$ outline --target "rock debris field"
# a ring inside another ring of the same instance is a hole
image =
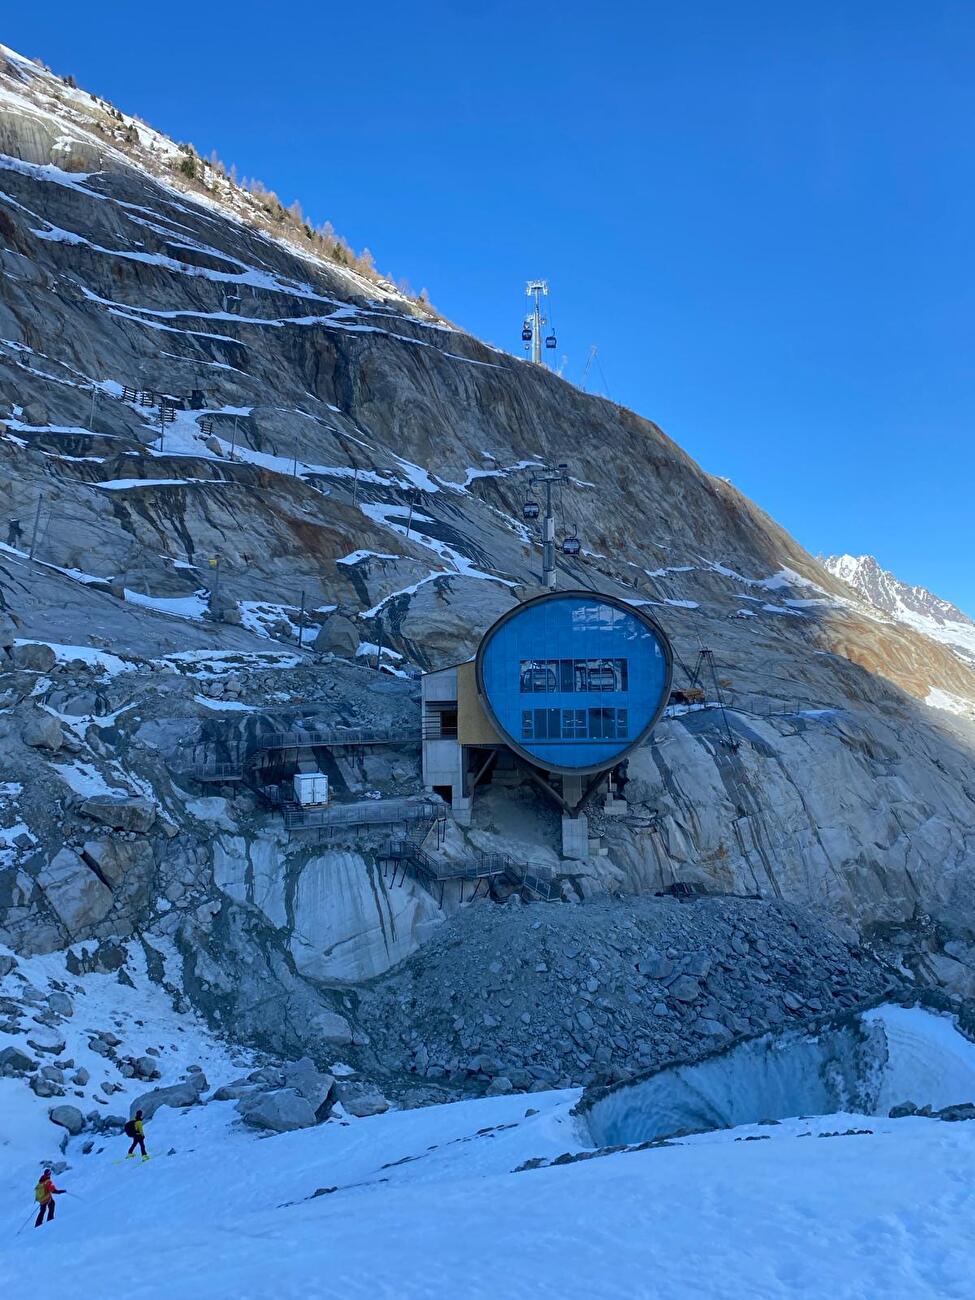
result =
[[[805,1021],[874,999],[897,983],[869,954],[846,943],[812,913],[794,905],[727,898],[702,899],[686,905],[664,898],[628,898],[624,904],[604,899],[564,908],[479,903],[454,916],[419,953],[360,995],[358,1021],[383,1052],[376,1065],[454,1087],[465,1085],[493,1093],[606,1082],[782,1025]]]

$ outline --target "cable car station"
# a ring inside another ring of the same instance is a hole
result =
[[[471,825],[475,788],[496,766],[521,768],[562,810],[562,856],[586,857],[589,827],[581,809],[588,796],[647,738],[661,716],[669,698],[673,669],[672,650],[663,628],[643,609],[592,591],[547,591],[507,611],[484,635],[473,660],[425,674],[422,680],[423,778],[425,787],[448,802],[459,825]]]

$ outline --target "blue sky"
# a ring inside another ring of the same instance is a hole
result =
[[[656,421],[710,471],[730,478],[812,551],[874,552],[884,565],[975,612],[972,272],[975,6],[967,3],[825,0],[806,7],[758,0],[528,6],[496,0],[490,5],[289,2],[279,5],[171,0],[164,6],[50,0],[5,14],[2,39],[171,134],[232,163],[375,255],[379,268],[427,289],[439,309],[480,336],[517,351],[525,279],[547,276],[566,377],[577,380],[595,343],[610,394]]]

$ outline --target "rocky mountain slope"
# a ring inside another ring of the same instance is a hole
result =
[[[952,648],[967,665],[975,664],[975,621],[951,603],[933,594],[925,588],[904,583],[893,574],[882,568],[874,556],[828,556],[823,562],[825,568],[836,577],[847,583],[875,607],[891,617]]]
[[[674,707],[629,764],[626,817],[609,816],[598,791],[589,806],[591,853],[582,862],[562,859],[558,818],[530,783],[498,779],[478,794],[470,828],[448,824],[443,854],[502,848],[519,863],[550,870],[579,935],[627,926],[632,896],[693,880],[714,892],[757,896],[753,931],[767,995],[726,978],[735,927],[692,908],[663,945],[679,976],[701,983],[700,1002],[650,998],[646,976],[628,962],[616,973],[585,1046],[562,1046],[556,1015],[514,1066],[561,1070],[569,1080],[805,1010],[791,1007],[799,961],[792,921],[812,935],[823,916],[863,979],[840,983],[855,1001],[892,977],[940,981],[966,993],[975,976],[975,727],[929,704],[933,691],[975,703],[975,672],[948,647],[871,609],[731,485],[707,474],[656,426],[441,321],[390,284],[322,255],[288,223],[214,174],[180,169],[185,154],[159,134],[11,52],[0,52],[0,940],[20,955],[73,946],[94,970],[125,970],[119,943],[158,936],[180,954],[179,992],[222,1031],[282,1055],[329,1062],[337,1044],[377,1076],[420,1074],[434,1088],[491,1086],[475,1057],[494,1060],[505,1019],[485,1006],[497,949],[476,939],[477,917],[454,890],[436,898],[412,880],[383,876],[378,852],[389,826],[335,826],[324,834],[287,833],[278,814],[240,785],[200,787],[192,772],[198,762],[225,760],[266,731],[325,726],[391,728],[398,741],[381,749],[342,750],[328,760],[338,804],[417,805],[421,796],[416,672],[472,653],[490,623],[538,580],[538,538],[521,521],[531,466],[568,460],[562,527],[579,532],[583,554],[561,560],[560,582],[649,604],[667,627],[681,659],[675,684],[688,684],[702,646],[713,650],[717,671],[703,708]],[[479,1031],[435,1025],[425,1068],[399,963],[449,979],[451,943],[470,951],[457,995],[478,1008]],[[520,973],[529,1003],[548,996],[543,960]],[[573,1000],[596,975],[566,970]],[[828,981],[797,996],[841,1001]],[[873,966],[865,935],[894,965]],[[403,1007],[388,1023],[369,1008]]]

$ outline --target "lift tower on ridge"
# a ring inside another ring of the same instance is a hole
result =
[[[549,296],[549,286],[547,280],[532,280],[526,284],[526,295],[529,301],[529,310],[525,317],[522,332],[522,339],[526,346],[530,344],[531,360],[533,364],[542,364],[543,326],[550,323],[542,313],[541,298]],[[556,349],[557,339],[553,330],[544,339],[545,349]]]

